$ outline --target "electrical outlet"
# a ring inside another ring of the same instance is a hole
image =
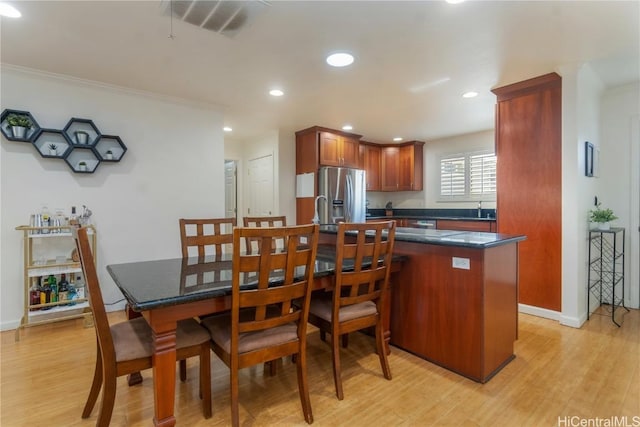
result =
[[[454,268],[470,270],[470,259],[466,258],[452,257],[452,267]]]

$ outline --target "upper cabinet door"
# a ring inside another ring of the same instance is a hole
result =
[[[341,136],[327,132],[320,132],[319,137],[319,160],[321,165],[328,166],[342,166],[341,143]]]
[[[397,191],[399,184],[399,147],[392,146],[382,148],[381,175],[381,191]]]
[[[382,148],[381,173],[381,191],[421,191],[423,187],[423,142],[417,141],[411,142],[396,146],[385,146]]]
[[[399,158],[399,174],[398,191],[419,191],[423,189],[423,147],[422,143],[412,143],[400,147]]]
[[[359,168],[359,141],[355,139],[346,137],[340,137],[341,141],[342,157],[342,165],[347,167]]]
[[[363,144],[361,146],[363,153],[362,169],[363,167],[366,172],[366,183],[368,191],[381,191],[381,176],[380,172],[382,151],[381,147]]]
[[[357,139],[335,134],[328,132],[320,132],[319,137],[319,156],[320,164],[326,166],[337,166],[359,168],[359,142]]]

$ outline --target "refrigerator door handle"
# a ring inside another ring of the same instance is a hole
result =
[[[352,176],[348,173],[345,178],[346,187],[345,194],[345,213],[344,211],[345,222],[352,222],[353,212],[352,213],[353,205],[353,199],[354,195],[353,188]]]

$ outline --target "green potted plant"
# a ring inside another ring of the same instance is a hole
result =
[[[601,208],[601,203],[598,203],[595,209],[589,211],[589,221],[597,223],[597,228],[601,230],[608,230],[610,227],[610,222],[618,219],[611,209],[607,208]]]
[[[15,138],[26,139],[27,131],[32,128],[32,123],[30,119],[27,115],[13,113],[8,115],[7,122],[11,129],[12,133]]]
[[[50,143],[48,147],[49,149],[49,155],[56,156],[57,154],[57,145],[54,143]]]

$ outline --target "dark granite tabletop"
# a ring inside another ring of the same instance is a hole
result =
[[[450,246],[456,246],[482,249],[525,240],[527,236],[521,235],[510,235],[494,233],[428,229],[424,229],[405,227],[396,227],[396,241],[400,241],[426,244]],[[323,225],[319,228],[321,233],[337,234],[337,225]]]
[[[141,311],[230,295],[232,280],[232,254],[222,254],[218,256],[210,256],[200,259],[196,257],[156,260],[108,265],[107,270],[131,307],[135,311]],[[314,270],[315,279],[335,274],[335,246],[319,245]],[[251,278],[247,276],[240,279],[245,289],[255,286]],[[272,281],[275,286],[283,278],[274,272]],[[394,256],[394,261],[402,261],[404,256]],[[345,270],[349,270],[349,263],[345,262]],[[301,268],[300,277],[304,273]]]

